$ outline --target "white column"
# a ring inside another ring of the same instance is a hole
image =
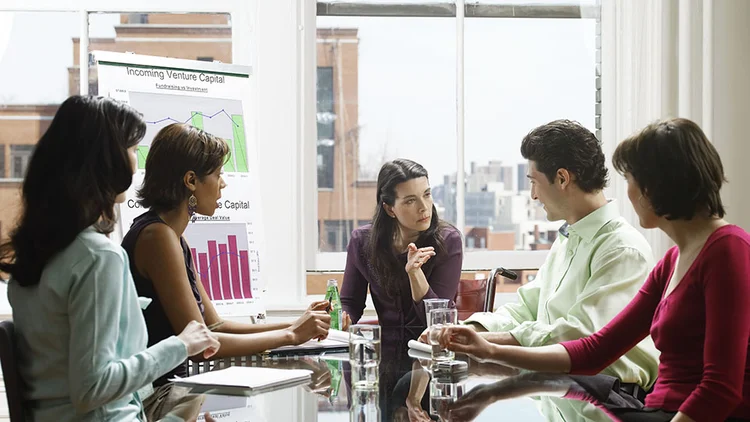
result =
[[[261,262],[266,291],[264,295],[265,307],[270,310],[285,310],[299,308],[304,301],[305,289],[305,276],[302,229],[300,190],[302,152],[303,132],[300,127],[302,110],[300,102],[303,87],[299,71],[302,59],[301,50],[303,46],[300,30],[316,30],[309,27],[310,19],[303,19],[301,2],[294,0],[275,0],[271,1],[258,1],[252,16],[253,28],[252,66],[256,77],[257,98],[262,99],[261,103],[255,103],[257,120],[256,132],[259,161],[261,198],[266,198],[261,205],[265,228],[265,247]]]

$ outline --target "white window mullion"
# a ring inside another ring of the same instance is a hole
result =
[[[300,33],[300,91],[299,95],[300,131],[298,143],[298,151],[300,175],[298,179],[299,189],[299,200],[297,206],[300,227],[298,229],[301,238],[298,244],[300,270],[301,274],[300,280],[302,284],[298,290],[303,297],[306,293],[306,283],[305,270],[316,267],[315,259],[318,246],[317,213],[317,144],[311,141],[316,139],[317,123],[316,111],[317,107],[316,88],[317,66],[317,27],[316,0],[303,0],[301,4],[299,29]]]
[[[465,186],[464,182],[465,178],[464,157],[464,41],[465,37],[464,30],[464,23],[465,13],[464,0],[457,0],[456,3],[456,127],[457,155],[456,196],[456,226],[463,234],[465,223]]]
[[[89,92],[89,70],[88,61],[89,39],[89,18],[87,10],[82,10],[79,12],[80,16],[80,23],[81,27],[80,30],[79,53],[79,91],[80,95],[87,95]]]

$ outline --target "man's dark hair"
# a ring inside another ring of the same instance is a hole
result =
[[[724,217],[725,212],[720,193],[721,186],[726,181],[722,164],[719,154],[698,125],[683,117],[655,122],[647,126],[638,133],[621,142],[616,149],[613,156],[613,166],[621,174],[630,174],[650,202],[655,213],[670,220],[684,219],[691,220],[697,212],[705,212],[710,216]]]
[[[575,176],[575,182],[582,191],[589,193],[604,189],[608,181],[608,173],[605,163],[605,158],[601,148],[601,143],[592,132],[577,122],[566,120],[556,120],[534,129],[526,135],[522,142],[521,153],[524,158],[534,162],[538,171],[546,175],[547,179],[552,183],[558,170],[565,169]]]

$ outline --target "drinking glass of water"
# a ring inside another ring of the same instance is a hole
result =
[[[430,326],[430,322],[429,317],[430,311],[434,309],[443,309],[451,307],[449,299],[442,299],[436,298],[438,299],[424,299],[423,301],[425,309],[427,326],[428,327]]]
[[[349,346],[351,373],[352,385],[354,389],[378,389],[379,368],[381,349],[381,329],[380,325],[359,324],[349,326]]]
[[[381,415],[379,403],[379,391],[376,389],[353,389],[351,395],[350,418],[350,422],[381,422]]]
[[[457,324],[457,310],[454,308],[446,308],[444,309],[432,309],[429,314],[428,320],[429,334],[429,342],[432,347],[432,359],[436,361],[451,360],[455,357],[455,353],[447,349],[443,349],[439,344],[439,335],[443,327]]]

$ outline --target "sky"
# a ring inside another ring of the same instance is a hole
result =
[[[471,161],[483,164],[492,159],[512,164],[522,162],[518,147],[523,136],[536,126],[558,118],[573,118],[593,130],[595,90],[595,22],[590,19],[506,19],[473,18],[465,20],[465,163],[467,170]],[[434,185],[441,184],[443,176],[456,172],[456,35],[455,18],[340,18],[320,17],[318,27],[350,27],[359,29],[359,92],[360,158],[363,173],[375,174],[384,159],[400,157],[410,158],[423,164],[429,172]],[[27,13],[0,13],[0,104],[38,103],[59,103],[68,96],[67,68],[73,64],[72,38],[80,36],[78,13],[31,12]],[[90,17],[90,37],[112,37],[119,14],[99,14]]]
[[[61,103],[68,95],[68,68],[73,65],[73,37],[80,37],[80,17],[78,13],[70,12],[26,12],[20,13],[0,12],[0,82],[0,104],[40,104]],[[90,37],[114,37],[114,24],[119,23],[119,14],[90,14]]]
[[[471,160],[481,164],[491,159],[512,163],[523,162],[519,148],[523,136],[536,126],[562,117],[576,120],[594,130],[595,74],[595,22],[591,20],[565,19],[473,19],[465,20],[464,62],[465,98],[465,165],[468,170]],[[405,157],[420,162],[429,170],[434,185],[438,183],[436,179],[456,171],[456,20],[444,18],[318,18],[318,27],[351,27],[359,29],[359,96],[360,160],[370,174],[386,159]]]

